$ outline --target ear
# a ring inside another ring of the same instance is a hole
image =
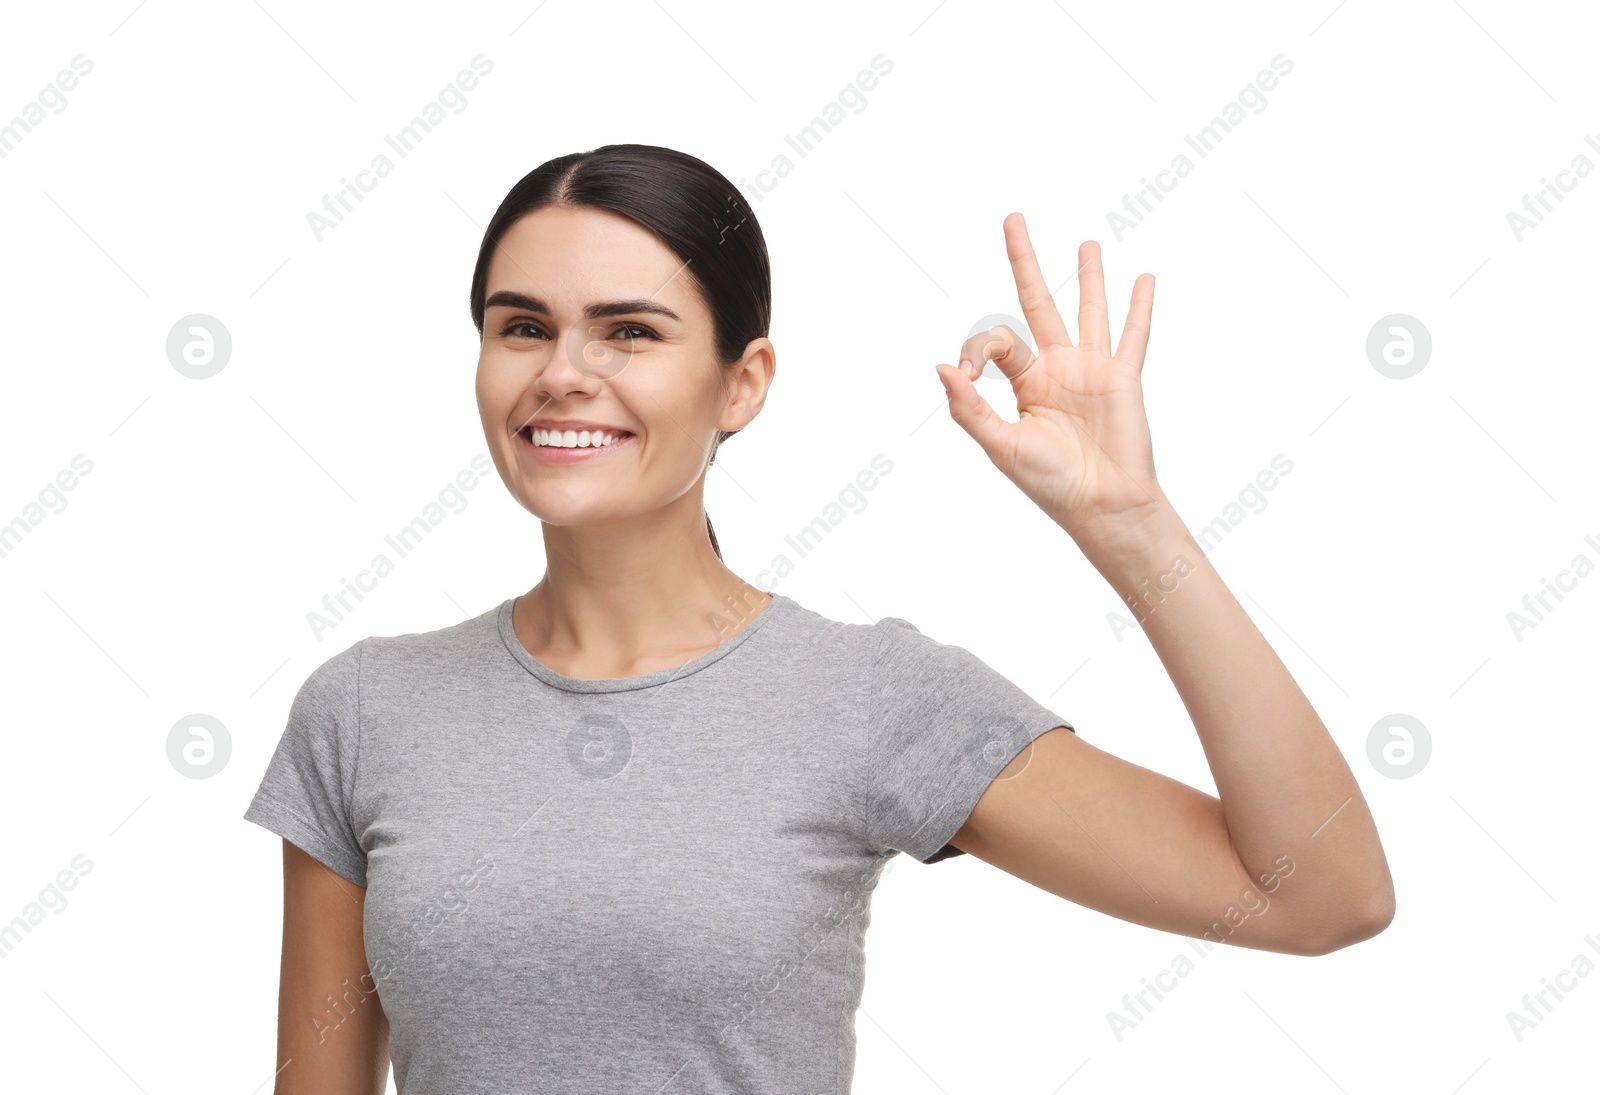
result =
[[[729,401],[718,424],[719,428],[732,432],[743,428],[753,421],[763,407],[775,373],[776,347],[769,338],[761,337],[750,341],[745,352],[737,363],[725,367],[725,375],[729,383]]]

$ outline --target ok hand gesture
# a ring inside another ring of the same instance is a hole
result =
[[[952,418],[974,438],[993,463],[1079,543],[1121,547],[1171,506],[1157,483],[1140,379],[1150,326],[1155,278],[1145,273],[1136,280],[1126,324],[1114,354],[1111,347],[1099,244],[1089,240],[1080,247],[1079,345],[1074,345],[1045,283],[1021,213],[1012,213],[1003,221],[1007,249],[1027,326],[1040,350],[1035,356],[1023,339],[1005,325],[974,335],[962,345],[959,360],[973,365],[970,373],[944,363],[935,367],[948,392]],[[993,360],[1009,381],[1017,400],[1018,422],[1002,419],[972,385],[987,360]]]

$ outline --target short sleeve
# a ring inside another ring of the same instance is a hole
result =
[[[903,619],[887,617],[875,624],[876,642],[867,733],[866,835],[870,846],[886,852],[901,851],[926,864],[965,854],[947,842],[963,825],[995,777],[1028,744],[1053,728],[1072,725],[968,650],[934,640]]]
[[[256,793],[242,817],[283,837],[356,885],[365,887],[367,858],[351,823],[351,806],[359,749],[359,679],[362,642],[328,659],[309,675],[293,700],[285,728]]]

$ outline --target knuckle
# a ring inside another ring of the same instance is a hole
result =
[[[1029,311],[1046,308],[1053,304],[1053,297],[1048,291],[1042,288],[1035,288],[1022,291],[1019,295],[1019,300],[1025,311]]]

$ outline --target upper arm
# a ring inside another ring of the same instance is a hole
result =
[[[1250,948],[1298,954],[1324,953],[1310,927],[1284,911],[1272,894],[1295,867],[1286,855],[1261,878],[1253,878],[1234,850],[1220,799],[1103,751],[1063,727],[1042,734],[1017,754],[991,783],[951,843],[966,852],[1051,893],[1124,920],[1172,933]]]
[[[278,1017],[278,1068],[275,1095],[383,1095],[389,1066],[387,1021],[365,956],[363,922],[365,890],[337,874],[289,841],[284,839],[284,917]]]

